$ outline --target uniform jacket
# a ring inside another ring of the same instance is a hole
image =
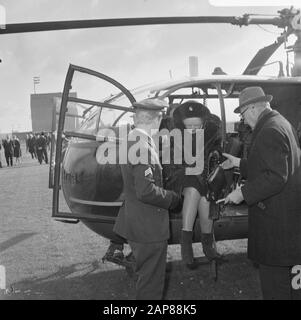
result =
[[[129,240],[143,243],[147,243],[163,241],[169,239],[169,214],[168,209],[179,202],[180,198],[174,191],[168,191],[163,189],[162,172],[162,168],[159,161],[158,154],[154,146],[151,142],[149,136],[145,135],[147,143],[140,144],[140,155],[146,155],[148,160],[144,163],[132,164],[130,158],[127,164],[121,166],[124,188],[125,201],[116,221],[114,231]],[[135,129],[129,133],[129,139],[136,133],[138,129]],[[130,149],[135,142],[128,141],[128,154]],[[144,134],[140,130],[140,135]]]
[[[249,207],[249,229],[248,252],[249,258],[260,264],[290,266],[301,263],[301,185],[300,150],[296,135],[290,123],[275,110],[265,110],[254,129],[248,160],[242,160],[240,165],[242,173],[247,177],[246,183],[242,188],[242,193]]]

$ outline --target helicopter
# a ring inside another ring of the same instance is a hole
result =
[[[139,99],[155,97],[167,101],[170,107],[191,100],[202,102],[211,112],[221,119],[221,148],[226,152],[230,153],[235,151],[237,156],[247,157],[250,132],[244,124],[238,121],[228,121],[228,117],[238,104],[239,93],[248,86],[261,86],[266,93],[274,96],[270,106],[277,110],[289,120],[297,130],[300,130],[301,116],[300,110],[301,92],[301,11],[291,8],[281,10],[274,16],[265,17],[247,14],[240,17],[226,16],[158,17],[43,22],[7,25],[5,29],[0,29],[0,34],[86,28],[98,28],[166,24],[197,24],[220,23],[236,25],[240,27],[255,24],[276,26],[284,30],[273,44],[260,49],[240,76],[232,76],[224,73],[220,68],[216,68],[211,76],[186,78],[130,90],[114,79],[100,72],[79,66],[70,64],[66,77],[61,101],[58,124],[53,127],[49,173],[49,188],[53,189],[52,217],[62,222],[74,224],[81,222],[99,235],[108,239],[114,239],[113,226],[124,199],[122,178],[120,166],[116,164],[99,164],[96,158],[97,151],[100,145],[108,141],[109,137],[104,135],[98,136],[99,129],[110,128],[118,132],[122,126],[129,130],[133,124],[132,116],[134,112],[133,103]],[[214,233],[216,241],[248,238],[248,212],[246,204],[225,206],[214,201],[211,206],[212,216],[214,220]],[[266,66],[266,62],[281,45],[286,45],[288,37],[295,35],[297,39],[294,45],[285,49],[294,53],[294,64],[293,68],[287,63],[285,76],[283,65],[280,61],[278,77],[258,76],[259,71]],[[84,75],[86,79],[104,82],[117,93],[98,99],[75,97],[71,92],[77,75]],[[181,212],[170,212],[170,235],[169,244],[179,244],[182,221]],[[240,181],[240,171],[230,171],[223,193],[232,190]],[[66,131],[65,124],[68,117],[81,118],[79,127],[72,131]],[[82,106],[84,110],[81,115],[70,113],[72,103]],[[195,223],[194,234],[194,242],[200,242],[201,233],[199,223]],[[64,198],[70,211],[63,211],[59,208]],[[116,135],[117,144],[123,138]],[[168,119],[168,111],[164,120]]]

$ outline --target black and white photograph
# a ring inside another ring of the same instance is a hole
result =
[[[149,315],[202,315],[198,300],[301,300],[301,2],[297,0],[0,0],[0,300],[95,300],[105,303],[97,312],[104,316],[126,315],[130,317]],[[145,303],[143,310],[137,302]]]

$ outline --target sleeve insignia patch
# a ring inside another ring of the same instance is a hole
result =
[[[150,167],[146,170],[145,171],[145,177],[149,175],[149,174],[152,175],[152,171]]]

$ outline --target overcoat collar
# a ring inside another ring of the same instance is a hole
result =
[[[267,121],[271,118],[279,115],[279,112],[275,110],[274,110],[266,109],[268,110],[264,110],[261,115],[260,115],[257,123],[253,131],[252,137],[252,141],[254,141],[255,138],[258,133],[262,128]]]

